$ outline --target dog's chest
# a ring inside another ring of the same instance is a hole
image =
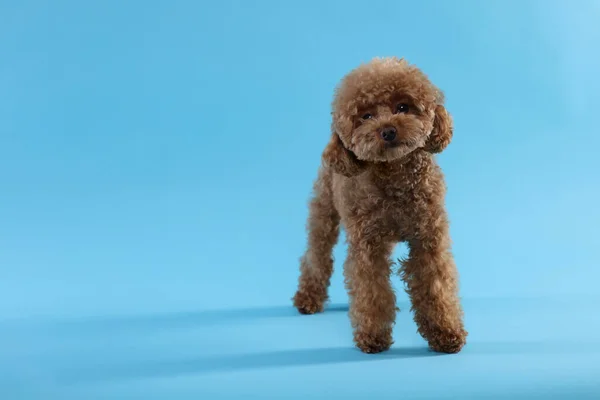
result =
[[[386,226],[390,228],[407,220],[416,207],[415,200],[419,198],[418,191],[419,191],[418,182],[413,178],[397,175],[393,177],[378,177],[368,173],[352,179],[340,178],[333,192],[337,195],[335,201],[343,220],[354,220],[361,219],[371,221],[381,227]]]
[[[440,202],[440,196],[443,192],[443,180],[438,168],[430,159],[422,158],[404,164],[400,167],[380,170],[373,169],[353,178],[335,177],[334,182],[334,201],[345,226],[355,226],[360,230],[372,231],[402,240],[411,234],[415,224],[420,220],[422,216],[427,214],[432,205]]]

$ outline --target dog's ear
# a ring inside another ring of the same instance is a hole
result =
[[[443,105],[436,105],[435,114],[433,125],[433,129],[426,143],[424,149],[432,153],[440,153],[447,147],[451,140],[453,135],[453,123],[452,118]]]
[[[364,170],[366,164],[362,161],[357,159],[356,155],[345,147],[337,132],[333,132],[331,138],[324,151],[322,157],[324,164],[335,172],[348,177],[352,177],[357,175]]]

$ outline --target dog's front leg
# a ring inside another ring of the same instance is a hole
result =
[[[309,207],[309,218],[307,223],[308,233],[308,247],[301,259],[298,289],[293,299],[294,306],[303,314],[312,314],[323,311],[328,297],[328,289],[333,271],[333,264],[332,251],[338,239],[340,218],[333,202],[332,181],[332,172],[322,168],[314,185],[314,194]]]
[[[393,245],[379,240],[366,240],[358,235],[350,243],[347,259],[344,266],[345,283],[349,293],[350,301],[350,316],[354,332],[354,340],[358,348],[365,353],[377,353],[389,349],[393,342],[392,335],[392,329],[396,315],[396,297],[390,282],[391,268],[391,262],[390,257]]]
[[[466,342],[467,333],[463,325],[463,314],[458,293],[458,274],[450,248],[450,240],[447,220],[444,215],[429,222],[424,222],[421,226],[427,227],[417,237],[409,241],[409,257],[402,265],[402,275],[407,287],[407,291],[412,302],[412,308],[419,333],[426,339],[433,350],[438,352],[453,353],[459,352]]]

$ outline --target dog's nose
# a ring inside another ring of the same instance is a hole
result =
[[[396,128],[392,127],[386,127],[382,129],[380,133],[383,140],[388,141],[388,142],[393,141],[396,137],[397,132]]]

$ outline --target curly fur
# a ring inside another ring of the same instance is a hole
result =
[[[351,71],[337,87],[332,106],[332,136],[323,153],[323,162],[318,173],[309,207],[307,250],[301,259],[298,291],[293,298],[294,304],[302,314],[323,312],[333,268],[332,250],[338,239],[340,224],[346,229],[349,248],[344,267],[345,282],[350,298],[350,314],[356,346],[364,352],[373,353],[388,350],[392,344],[392,329],[396,315],[396,297],[390,282],[392,262],[390,258],[394,247],[399,242],[408,242],[410,255],[402,263],[400,272],[410,298],[418,331],[435,351],[453,353],[460,351],[466,342],[467,333],[463,325],[463,315],[458,293],[458,274],[450,249],[449,225],[444,203],[446,189],[443,175],[432,154],[444,151],[451,140],[453,132],[452,120],[445,108],[443,95],[419,69],[398,58],[378,58]],[[392,142],[383,140],[381,133],[386,126],[395,128],[398,136]],[[399,112],[398,104],[407,105],[408,111]]]

